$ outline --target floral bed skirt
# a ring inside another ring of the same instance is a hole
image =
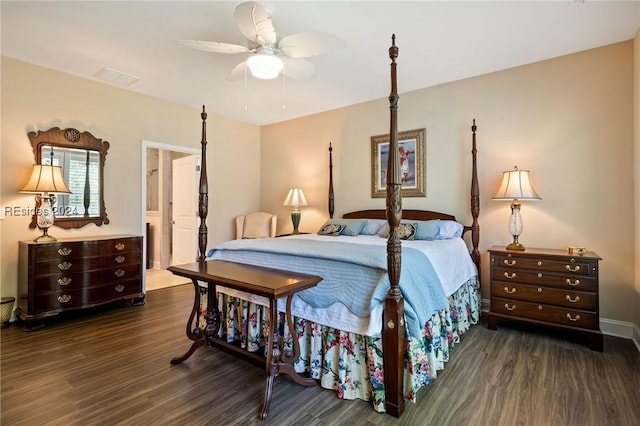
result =
[[[336,390],[338,398],[371,400],[376,411],[385,412],[384,378],[382,336],[371,337],[343,331],[294,317],[295,330],[299,341],[301,354],[295,366],[297,372],[306,373],[318,381],[323,388]],[[476,324],[480,316],[480,292],[477,278],[472,278],[460,287],[449,299],[449,307],[435,313],[423,327],[421,338],[411,337],[406,341],[407,349],[405,357],[404,398],[414,402],[417,391],[437,377],[437,371],[443,369],[457,343],[472,324]],[[221,326],[217,332],[219,336],[251,352],[264,351],[268,326],[268,307],[218,293],[218,308]],[[285,324],[284,312],[279,312],[278,327],[285,350],[292,347],[292,338]],[[198,321],[201,326],[205,326],[204,314],[207,308],[207,287],[200,286],[201,303]]]

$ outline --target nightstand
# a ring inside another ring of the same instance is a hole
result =
[[[493,246],[490,250],[490,311],[488,315],[488,328],[495,330],[499,321],[516,321],[560,329],[584,336],[588,339],[591,350],[603,351],[603,339],[599,323],[598,263],[601,259],[596,253],[588,251],[583,255],[570,255],[565,250],[549,249],[528,249],[524,251],[508,251],[502,247]]]

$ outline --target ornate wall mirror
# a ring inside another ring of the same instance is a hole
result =
[[[104,202],[104,164],[109,146],[109,142],[96,138],[88,132],[81,132],[72,128],[62,129],[55,127],[45,131],[29,132],[28,136],[32,146],[37,164],[50,164],[62,167],[64,178],[72,194],[61,194],[56,197],[56,202],[54,206],[55,218],[54,225],[65,229],[80,228],[90,223],[94,223],[98,226],[109,223]],[[36,228],[36,219],[34,215],[29,228]]]

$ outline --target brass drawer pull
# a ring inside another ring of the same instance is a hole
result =
[[[62,277],[64,278],[59,278],[57,281],[60,286],[65,286],[71,283],[72,279],[67,277]]]
[[[571,286],[578,286],[580,284],[580,280],[577,280],[577,279],[572,283],[570,279],[566,279],[565,283]]]
[[[65,256],[69,255],[72,251],[73,250],[65,247],[64,247],[57,250],[58,252],[61,256]]]
[[[116,250],[120,251],[124,250],[125,246],[125,244],[121,242],[119,242],[115,244],[115,246]]]
[[[516,265],[516,260],[511,260],[505,259],[504,262],[504,264],[508,266],[512,266]]]
[[[543,310],[543,307],[540,305],[538,305],[538,310],[541,311]]]
[[[58,268],[61,270],[65,271],[71,268],[72,264],[68,262],[63,262],[59,264],[58,263]]]
[[[66,294],[63,294],[57,298],[60,303],[66,303],[70,301],[71,300],[71,296]]]
[[[566,316],[568,320],[575,322],[580,320],[580,316],[579,314],[574,317],[571,316],[571,314],[567,313]]]
[[[580,301],[580,297],[578,296],[576,296],[573,300],[570,295],[566,295],[566,300],[572,303],[576,303]]]
[[[544,292],[543,291],[543,289],[539,287],[538,289],[537,287],[537,292],[540,293]]]
[[[514,288],[513,287],[510,291],[508,288],[509,287],[504,287],[504,291],[509,294],[513,294],[516,293],[516,289]]]
[[[119,293],[123,291],[125,288],[125,286],[121,284],[119,284],[115,287],[115,291]]]
[[[538,261],[537,264],[537,266],[542,266],[542,261]]]
[[[516,309],[516,305],[515,304],[510,307],[509,305],[505,303],[505,307],[508,311],[512,311]]]
[[[578,272],[580,270],[580,266],[578,265],[575,266],[575,268],[572,268],[571,265],[567,265],[565,266],[566,270],[567,270],[571,272]]]
[[[543,276],[543,274],[542,273],[538,273],[537,276],[538,278],[542,278]]]
[[[125,271],[121,269],[119,269],[114,272],[114,273],[117,277],[121,277],[125,275]]]
[[[510,274],[507,272],[505,272],[504,275],[507,279],[512,279],[516,277],[516,273],[515,272],[511,274]]]
[[[120,255],[115,258],[116,263],[120,264],[124,262],[125,261],[125,257],[121,255]]]

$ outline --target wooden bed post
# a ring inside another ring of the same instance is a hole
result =
[[[330,141],[329,148],[329,181],[328,204],[328,209],[330,218],[333,218],[334,212],[334,199],[333,176],[333,172],[332,153],[333,149]]]
[[[200,161],[201,165],[201,170],[199,184],[199,196],[198,200],[199,204],[199,214],[200,220],[198,240],[199,244],[199,252],[197,260],[200,262],[204,261],[206,256],[207,238],[208,231],[206,223],[206,219],[208,214],[208,189],[206,161],[206,147],[207,143],[206,136],[206,121],[207,115],[204,104],[201,115],[202,121],[201,157]]]
[[[392,34],[392,45],[389,49],[389,56],[391,60],[391,92],[389,97],[390,107],[390,139],[387,169],[386,200],[386,214],[390,229],[387,245],[387,260],[390,288],[385,300],[385,304],[383,320],[383,348],[384,364],[385,408],[386,412],[396,417],[400,417],[404,410],[403,383],[405,344],[404,300],[399,288],[399,284],[401,269],[401,244],[398,233],[398,229],[402,216],[401,181],[398,148],[397,107],[398,99],[397,88],[396,59],[398,55],[398,49],[395,44],[395,34]]]
[[[471,256],[473,261],[476,265],[478,272],[478,278],[480,278],[480,254],[478,249],[479,245],[479,236],[480,232],[478,218],[480,210],[479,191],[477,164],[476,133],[477,128],[475,120],[473,118],[473,123],[471,128],[472,132],[472,173],[471,192],[470,207],[473,220],[471,227],[472,237],[472,249]]]

